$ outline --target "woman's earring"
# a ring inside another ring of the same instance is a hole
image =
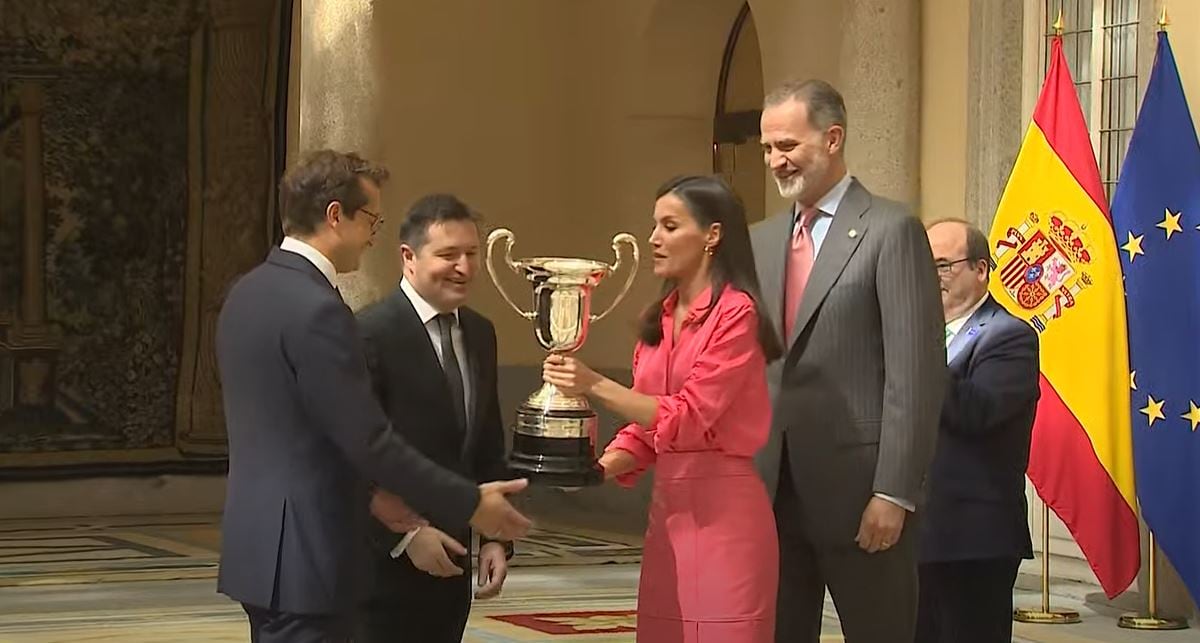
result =
[[[709,256],[713,256],[714,252],[714,248],[710,245],[706,245],[704,249],[705,253]]]

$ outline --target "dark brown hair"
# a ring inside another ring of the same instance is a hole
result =
[[[400,227],[399,240],[417,252],[428,241],[428,230],[433,224],[451,221],[469,221],[478,224],[482,218],[461,200],[450,194],[437,193],[424,196],[412,205]]]
[[[362,158],[354,152],[345,153],[326,149],[307,154],[301,161],[286,172],[280,182],[279,195],[284,233],[291,236],[308,236],[314,234],[324,219],[329,203],[336,201],[341,204],[343,213],[350,219],[354,218],[358,210],[367,204],[367,198],[362,189],[359,179],[366,179],[380,187],[389,177],[389,170]]]
[[[656,201],[669,193],[681,200],[690,214],[703,230],[715,223],[721,224],[721,240],[713,250],[710,272],[712,296],[706,316],[711,312],[726,285],[746,293],[754,303],[758,319],[758,340],[768,362],[782,356],[783,347],[763,306],[744,206],[734,191],[721,178],[710,176],[682,176],[667,181],[656,192]],[[639,339],[648,345],[658,345],[663,338],[661,317],[665,300],[677,285],[667,280],[658,299],[645,310],[641,318]]]

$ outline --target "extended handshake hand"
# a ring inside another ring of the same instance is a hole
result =
[[[506,541],[516,540],[526,535],[532,523],[509,503],[507,495],[520,492],[529,485],[526,479],[485,483],[480,485],[480,500],[469,524],[487,538]],[[405,533],[429,523],[413,511],[401,498],[382,489],[376,489],[371,500],[370,509],[373,516],[395,533]]]
[[[469,522],[479,533],[493,540],[512,541],[525,536],[531,526],[531,521],[517,511],[508,501],[506,496],[524,490],[528,485],[527,479],[485,483],[480,485],[480,500],[475,512]]]

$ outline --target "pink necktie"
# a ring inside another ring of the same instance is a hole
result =
[[[815,208],[809,208],[802,212],[794,230],[786,267],[784,313],[785,340],[791,337],[796,316],[814,260],[814,252],[811,228],[818,212]]]

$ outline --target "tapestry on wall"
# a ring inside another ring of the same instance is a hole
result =
[[[221,466],[225,444],[209,329],[229,281],[261,259],[269,242],[274,166],[272,121],[276,82],[264,82],[264,71],[280,74],[278,43],[273,41],[280,9],[275,0],[232,2],[185,0],[64,2],[49,0],[0,0],[0,147],[0,464],[7,474],[51,470],[191,470],[184,463]]]

